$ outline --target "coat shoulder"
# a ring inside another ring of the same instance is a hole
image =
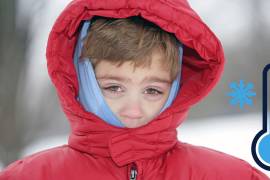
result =
[[[216,179],[223,180],[227,179],[236,180],[240,179],[251,180],[269,180],[269,178],[261,172],[253,167],[245,161],[241,159],[225,153],[205,147],[201,146],[197,146],[182,142],[178,142],[175,148],[171,152],[169,159],[179,164],[184,170],[190,174],[196,174],[197,179],[201,179],[197,177],[209,179]]]
[[[67,145],[64,145],[60,146],[49,149],[33,154],[22,159],[16,161],[12,163],[8,166],[2,171],[0,173],[0,180],[13,180],[17,179],[24,180],[35,179],[40,180],[45,179],[49,179],[50,174],[62,174],[61,167],[65,166],[69,166],[70,163],[67,163],[73,161],[78,158],[78,153],[77,153]]]

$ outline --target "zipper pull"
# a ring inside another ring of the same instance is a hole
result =
[[[130,180],[136,180],[137,172],[137,170],[135,166],[133,166],[131,167]]]

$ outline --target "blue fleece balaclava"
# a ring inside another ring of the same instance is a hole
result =
[[[79,92],[78,101],[82,104],[86,111],[93,113],[102,119],[106,122],[112,125],[119,127],[125,127],[112,111],[106,102],[101,91],[95,76],[94,70],[90,60],[87,58],[80,60],[81,52],[83,48],[83,41],[87,34],[90,28],[91,22],[86,20],[83,25],[82,29],[79,36],[74,55],[74,62],[77,73],[79,85]],[[167,100],[160,113],[170,106],[178,93],[181,73],[179,72],[176,79],[173,81],[169,96]],[[181,67],[182,61],[183,51],[182,44],[179,43],[179,63]]]

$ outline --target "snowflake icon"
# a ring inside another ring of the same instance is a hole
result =
[[[256,96],[256,93],[252,91],[253,87],[254,87],[253,83],[250,82],[245,86],[243,79],[242,81],[241,79],[238,85],[236,82],[231,82],[229,85],[229,86],[233,91],[227,94],[229,96],[233,98],[230,100],[230,104],[234,106],[238,104],[238,102],[242,110],[245,104],[252,106],[253,105],[253,101],[252,101],[251,97]]]

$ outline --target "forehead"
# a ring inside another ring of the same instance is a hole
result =
[[[103,60],[99,62],[95,68],[95,71],[97,78],[113,76],[114,77],[123,77],[126,79],[130,79],[131,81],[138,82],[143,80],[144,78],[151,77],[161,78],[168,81],[171,81],[170,76],[170,71],[166,70],[163,65],[164,62],[162,62],[162,56],[158,53],[153,53],[152,57],[152,61],[150,66],[138,67],[134,68],[134,64],[130,61],[125,62],[120,66],[115,65],[108,61]]]

